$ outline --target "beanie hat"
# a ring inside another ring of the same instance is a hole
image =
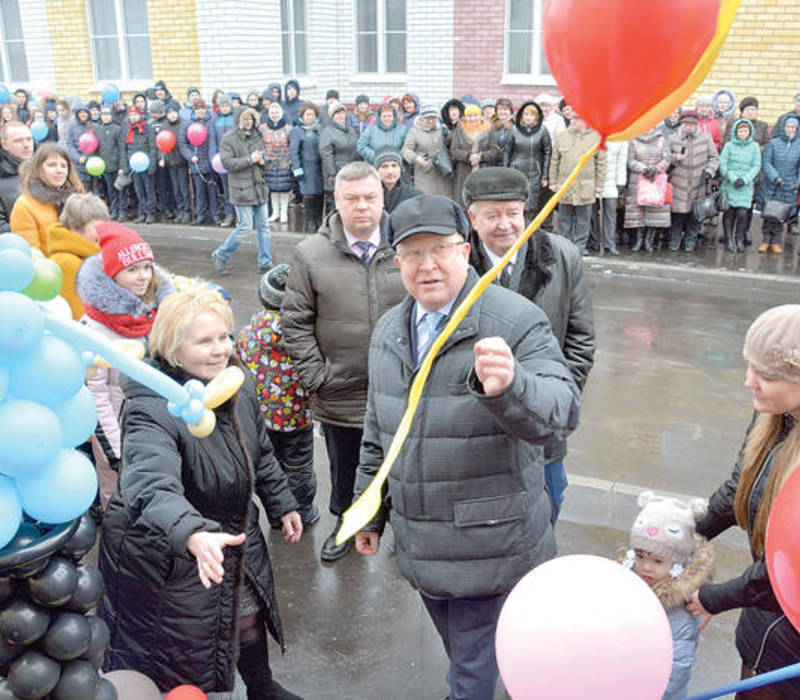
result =
[[[369,97],[365,94],[360,94],[356,97],[355,102],[355,104],[365,103],[369,104],[371,102],[370,101]]]
[[[262,304],[266,309],[280,309],[282,302],[286,285],[290,270],[290,265],[283,263],[272,268],[262,276],[259,285],[259,297]]]
[[[149,109],[151,113],[163,114],[165,111],[165,105],[163,101],[157,99],[153,100],[149,103]]]
[[[380,167],[381,164],[388,161],[392,161],[402,166],[402,157],[400,151],[392,146],[381,146],[376,151],[373,164],[376,169]]]
[[[757,372],[800,384],[800,305],[788,304],[771,308],[760,315],[752,324],[746,334],[743,351],[744,360]]]
[[[105,106],[101,108],[101,114],[109,114],[113,115],[113,109],[109,106]]]
[[[496,106],[496,102],[495,100],[491,98],[487,98],[487,99],[482,100],[480,104],[481,108],[484,108],[490,106],[494,107]]]
[[[187,90],[187,98],[191,96],[193,93],[197,93],[199,95],[201,94],[199,88],[195,87],[189,87]]]
[[[100,109],[101,106],[99,102],[95,100],[90,100],[87,105],[89,109],[95,108],[93,109]]]
[[[338,101],[340,98],[339,90],[331,89],[326,92],[326,98],[325,96],[326,101],[330,99],[334,99]]]
[[[753,96],[748,96],[741,99],[739,106],[741,112],[747,107],[752,106],[758,108],[759,104],[758,99]]]
[[[419,116],[424,117],[433,116],[438,118],[439,114],[439,111],[436,105],[430,104],[426,104],[421,107]]]
[[[696,110],[689,109],[681,111],[679,117],[679,122],[684,123],[682,122],[689,121],[698,122],[699,116]]]
[[[134,230],[120,223],[112,221],[105,221],[97,225],[97,231],[104,272],[112,278],[124,269],[138,262],[145,261],[154,262],[154,257],[150,245]]]
[[[224,94],[221,94],[217,99],[217,105],[220,106],[224,104],[231,105],[231,99],[228,95]]]
[[[694,547],[695,521],[703,517],[707,511],[708,505],[706,499],[694,498],[687,502],[672,498],[657,497],[652,491],[645,491],[638,497],[637,504],[641,509],[631,529],[630,544],[633,550],[639,549],[664,558],[675,563],[685,566],[690,558]]]
[[[480,106],[477,104],[470,103],[465,106],[464,112],[465,116],[480,116],[482,112]]]
[[[341,103],[337,100],[332,103],[327,109],[329,117],[333,118],[334,115],[339,111],[347,111],[347,108]]]
[[[784,127],[790,124],[794,124],[794,126],[800,128],[800,120],[794,116],[788,116],[784,121]]]

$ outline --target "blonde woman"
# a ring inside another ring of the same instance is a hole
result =
[[[742,610],[736,630],[736,645],[742,660],[742,678],[774,670],[800,661],[800,635],[781,611],[768,576],[765,558],[765,537],[770,511],[779,490],[800,459],[800,305],[785,305],[770,309],[759,316],[747,331],[744,347],[744,358],[747,363],[746,386],[752,391],[755,414],[731,477],[711,496],[708,515],[696,526],[697,533],[710,539],[737,524],[747,532],[754,561],[740,576],[725,582],[704,584],[694,594],[688,606],[693,615],[706,616],[737,608]],[[800,698],[800,680],[795,679],[737,695],[740,700],[755,698]]]

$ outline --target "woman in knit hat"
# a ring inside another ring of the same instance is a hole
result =
[[[155,265],[151,247],[136,231],[118,222],[106,221],[97,225],[96,230],[100,253],[86,259],[78,271],[75,287],[84,307],[85,314],[80,322],[111,340],[145,340],[152,328],[158,306],[165,297],[176,290],[168,275]],[[98,368],[87,383],[96,403],[98,420],[93,446],[100,484],[101,506],[105,508],[116,485],[116,473],[121,455],[121,441],[119,417],[124,397],[120,384],[120,371],[113,368]]]
[[[762,196],[766,199],[778,200],[790,205],[788,220],[793,219],[797,213],[797,198],[800,185],[800,136],[798,132],[800,121],[797,117],[789,117],[783,121],[783,129],[781,133],[773,134],[764,151],[763,158],[763,171],[765,180],[762,186]],[[759,253],[773,252],[782,254],[783,250],[781,243],[785,221],[764,219],[762,225],[762,243],[758,246]]]
[[[742,660],[742,678],[762,673],[800,662],[800,635],[780,609],[767,570],[765,558],[766,531],[771,509],[779,490],[800,460],[800,305],[783,305],[767,310],[756,319],[747,331],[743,352],[747,367],[745,385],[752,393],[755,412],[731,476],[711,497],[708,514],[697,524],[696,532],[710,540],[737,523],[748,535],[753,561],[740,576],[724,582],[702,584],[694,594],[688,610],[696,615],[710,615],[740,608],[741,613],[736,630],[736,645]],[[759,697],[792,698],[800,697],[800,679],[769,685],[772,695],[742,693],[736,696],[741,699]]]
[[[453,197],[453,183],[452,174],[442,174],[433,164],[434,157],[447,146],[443,128],[439,121],[439,109],[434,105],[423,105],[414,124],[409,130],[402,148],[402,155],[404,159],[413,169],[413,176],[414,186],[426,194]]]
[[[365,94],[361,94],[356,97],[354,110],[348,114],[347,122],[353,129],[359,138],[368,125],[375,123],[376,115],[371,111],[369,97]]]

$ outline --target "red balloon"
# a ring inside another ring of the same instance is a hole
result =
[[[94,153],[98,147],[99,143],[97,138],[92,132],[86,132],[79,137],[79,147],[82,152],[87,155],[90,155]]]
[[[662,105],[663,117],[683,102],[681,94],[674,106],[661,104],[688,83],[698,84],[703,76],[695,68],[709,69],[714,57],[704,57],[708,49],[719,49],[727,31],[726,23],[735,13],[735,5],[728,0],[553,0],[547,0],[543,13],[544,44],[548,65],[566,100],[590,126],[604,136],[622,132],[658,105]]]
[[[163,153],[165,154],[173,150],[176,145],[176,139],[175,135],[171,130],[163,129],[158,134],[155,140],[157,148]]]
[[[800,524],[800,469],[795,468],[782,487],[772,505],[768,521],[765,546],[767,567],[770,580],[777,599],[786,616],[795,628],[800,631],[800,559],[800,539],[798,535]]]
[[[207,131],[206,127],[198,122],[194,122],[188,127],[187,134],[187,139],[193,146],[198,147],[205,143],[207,136]]]
[[[195,686],[189,685],[180,685],[171,690],[165,697],[165,700],[206,700],[207,696],[203,691]]]

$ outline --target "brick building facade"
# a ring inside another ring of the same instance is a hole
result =
[[[129,95],[162,78],[177,97],[184,98],[187,87],[197,85],[208,98],[216,86],[242,92],[296,76],[301,84],[301,96],[320,101],[329,87],[338,88],[344,101],[352,102],[357,94],[367,93],[374,103],[409,90],[419,93],[424,102],[441,103],[453,95],[473,94],[477,98],[508,96],[517,104],[543,91],[558,93],[543,56],[540,18],[544,0],[359,0],[169,0],[51,0],[17,0],[24,39],[28,79],[20,82],[7,77],[8,86],[45,87],[59,94],[97,95],[104,81],[92,46],[99,31],[93,28],[92,12],[117,17],[119,53],[126,52],[122,8],[138,4],[150,49],[145,77],[119,76],[113,80]],[[800,4],[795,0],[742,0],[736,19],[717,62],[698,93],[709,94],[724,86],[733,90],[739,98],[750,93],[760,98],[762,118],[770,120],[792,106],[792,96],[800,87],[792,69],[800,47]],[[364,19],[363,7],[371,8],[373,14]]]

